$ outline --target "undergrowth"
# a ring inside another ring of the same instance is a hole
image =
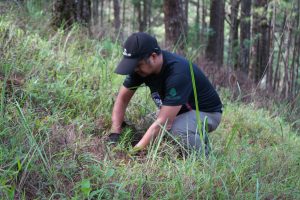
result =
[[[1,86],[0,153],[0,196],[4,199],[11,199],[15,198],[28,199],[36,198],[41,199],[85,199],[224,199],[300,199],[300,138],[281,117],[262,109],[257,109],[254,103],[245,105],[239,102],[232,102],[227,98],[229,91],[224,89],[220,93],[225,106],[222,122],[219,128],[209,135],[213,151],[207,160],[194,154],[187,156],[181,155],[178,146],[160,137],[149,147],[146,155],[134,157],[128,154],[127,139],[115,149],[103,144],[104,136],[109,132],[112,107],[116,94],[124,78],[111,73],[122,55],[119,43],[107,38],[100,41],[88,39],[77,25],[68,31],[59,30],[53,34],[41,35],[36,31],[28,31],[20,28],[10,16],[0,15],[0,82]],[[151,101],[148,89],[144,87],[139,89],[128,109],[127,118],[134,123],[142,116],[154,110],[155,106]],[[134,131],[127,127],[123,132],[129,135]]]

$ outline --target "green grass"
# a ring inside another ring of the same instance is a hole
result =
[[[205,199],[300,199],[300,143],[299,136],[283,118],[263,109],[259,109],[253,104],[245,105],[239,102],[230,102],[227,90],[220,91],[225,107],[221,126],[209,136],[213,151],[208,160],[194,155],[181,158],[177,150],[177,146],[165,140],[160,136],[148,149],[148,154],[143,157],[132,157],[127,154],[128,150],[124,143],[115,150],[103,144],[102,136],[109,133],[111,112],[114,98],[124,78],[111,73],[122,55],[120,45],[107,37],[100,41],[88,39],[80,28],[75,26],[70,32],[59,31],[51,34],[42,34],[37,31],[25,31],[20,28],[11,16],[0,16],[0,60],[1,86],[0,157],[0,195],[2,199],[24,198],[51,199],[93,199]],[[154,110],[155,106],[152,102],[147,88],[140,88],[128,109],[128,118],[134,122],[147,113]],[[5,80],[11,80],[13,74],[18,74],[23,83],[19,85],[8,85]],[[131,129],[124,129],[129,135]]]

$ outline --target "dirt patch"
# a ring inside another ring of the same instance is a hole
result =
[[[9,6],[8,2],[4,2],[6,3],[0,3],[0,15],[2,15],[6,14],[9,10]]]
[[[105,117],[100,117],[94,121],[95,127],[95,133],[104,132],[104,131],[109,129],[110,125],[111,124],[107,124],[104,118]]]
[[[89,141],[88,141],[86,146],[84,146],[81,150],[82,153],[88,153],[92,155],[92,156],[98,160],[103,160],[105,157],[107,151],[105,145],[104,140],[103,142],[103,137],[91,137]]]
[[[106,142],[107,136],[89,135],[85,135],[82,130],[75,124],[65,125],[56,124],[52,126],[52,134],[50,139],[51,153],[53,153],[65,150],[69,150],[73,152],[78,155],[79,154],[89,154],[97,160],[103,160],[106,156],[110,159],[116,160],[129,159],[128,155],[123,151],[121,149],[117,150],[112,147],[107,145]],[[96,120],[95,131],[99,131],[99,130],[103,131],[105,128],[104,121],[101,119]]]
[[[19,89],[24,85],[26,80],[24,75],[20,73],[12,73],[9,77],[5,77],[5,75],[4,74],[0,72],[0,84],[2,91],[4,88],[6,95],[6,97],[10,98],[11,97],[13,93],[18,96],[22,90],[23,89]],[[5,84],[5,89],[4,87]]]
[[[13,73],[7,78],[6,83],[8,87],[14,87],[12,86],[19,87],[21,86],[24,85],[25,81],[25,76],[23,74],[19,73],[15,73],[17,72]],[[2,73],[0,73],[0,80],[3,81],[5,80],[5,75]]]
[[[83,141],[82,131],[76,129],[76,125],[74,124],[67,125],[63,126],[63,125],[56,124],[52,126],[52,134],[50,140],[52,151],[60,151],[64,149],[73,149],[79,143]]]

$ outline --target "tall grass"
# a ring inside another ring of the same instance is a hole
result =
[[[300,177],[300,162],[299,137],[291,130],[290,125],[280,117],[251,105],[244,105],[239,102],[230,102],[225,91],[221,92],[225,108],[221,125],[209,138],[214,145],[213,154],[210,158],[202,160],[195,155],[181,158],[177,150],[178,146],[163,139],[163,135],[168,134],[163,125],[163,132],[148,149],[148,154],[143,157],[127,157],[126,146],[121,146],[121,151],[113,151],[103,144],[102,137],[109,131],[111,112],[114,97],[123,79],[112,72],[121,55],[119,44],[108,37],[100,41],[88,39],[78,26],[68,32],[60,31],[50,34],[42,35],[37,31],[22,31],[11,17],[0,16],[1,73],[7,78],[1,79],[1,110],[3,118],[0,129],[0,196],[4,199],[23,198],[56,199],[200,199],[299,199]],[[134,122],[141,116],[154,109],[155,105],[151,101],[148,89],[143,88],[138,90],[128,109],[128,118]],[[4,85],[16,73],[20,74],[25,84],[17,85]],[[126,129],[124,133],[134,130]]]

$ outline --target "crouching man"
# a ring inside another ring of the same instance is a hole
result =
[[[113,108],[111,133],[108,137],[109,142],[117,142],[120,136],[122,121],[123,123],[126,108],[137,88],[143,83],[150,88],[151,95],[159,110],[157,117],[135,146],[135,149],[144,149],[159,133],[161,128],[167,123],[167,129],[174,137],[178,138],[182,145],[189,149],[201,150],[201,138],[197,130],[197,123],[195,99],[194,93],[197,95],[198,103],[198,107],[200,111],[200,117],[202,121],[207,117],[208,132],[215,130],[218,126],[221,120],[222,112],[222,104],[218,94],[204,74],[196,65],[192,65],[196,87],[196,91],[193,90],[192,79],[189,61],[182,57],[167,51],[161,50],[155,38],[145,33],[134,33],[128,38],[124,44],[123,58],[116,68],[115,73],[123,75],[127,75],[120,89]]]

